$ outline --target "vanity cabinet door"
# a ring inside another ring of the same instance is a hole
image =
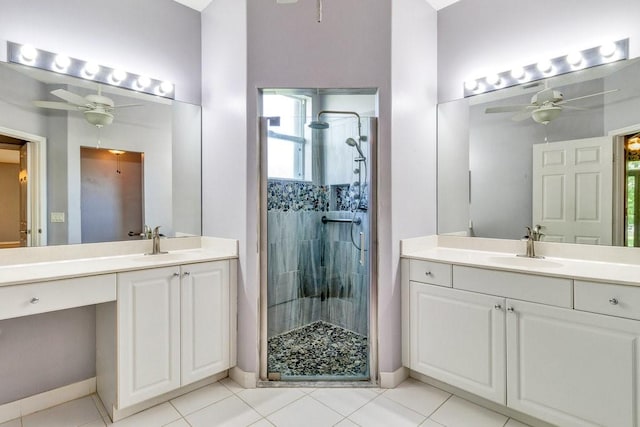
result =
[[[505,322],[504,299],[496,297],[414,282],[410,282],[410,368],[423,374],[458,387],[498,403],[505,404],[506,383],[505,354]]]
[[[181,289],[182,347],[181,365],[182,386],[222,371],[229,368],[230,352],[229,353],[230,334],[229,322],[230,310],[229,261],[216,261],[182,266],[182,285]]]
[[[123,408],[180,387],[180,270],[177,266],[122,273],[118,274],[117,290],[118,294],[117,306],[118,332],[117,336],[118,380],[118,407]]]
[[[640,380],[640,322],[530,303],[507,300],[507,375],[509,379],[507,397],[508,406],[556,425],[583,427],[592,426],[635,427],[639,425],[640,392],[638,388]]]

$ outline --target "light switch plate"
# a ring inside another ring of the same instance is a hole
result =
[[[65,221],[65,213],[63,212],[51,212],[51,223],[64,223]]]

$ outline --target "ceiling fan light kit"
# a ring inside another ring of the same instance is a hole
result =
[[[163,81],[82,60],[64,55],[38,49],[30,45],[16,43],[8,41],[7,46],[7,57],[9,62],[54,72],[109,85],[133,90],[139,92],[171,99],[175,97],[175,88],[173,84],[167,81]]]
[[[505,88],[515,86],[527,82],[532,82],[550,77],[626,59],[628,58],[629,44],[629,38],[608,42],[598,46],[549,59],[544,59],[535,63],[479,78],[464,81],[464,97],[468,97]]]

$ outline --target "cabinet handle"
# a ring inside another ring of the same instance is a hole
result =
[[[495,304],[494,307],[494,309],[498,310],[502,310],[502,305],[500,304]]]
[[[432,275],[431,271],[426,271],[425,274],[427,276],[431,276]]]
[[[183,274],[183,277],[187,277],[190,276],[190,272],[186,271],[188,272],[184,272]]]
[[[172,274],[174,275],[171,276],[176,277],[180,277],[180,273],[176,273],[178,272]]]
[[[609,300],[610,304],[614,305],[618,305],[619,302],[617,298],[612,298],[610,299]]]
[[[515,309],[513,307],[509,307],[508,306],[507,311],[511,313],[515,313]]]
[[[36,304],[41,300],[37,297],[33,297],[30,301],[31,304]]]

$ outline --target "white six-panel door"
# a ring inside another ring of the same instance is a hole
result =
[[[180,387],[180,267],[168,267],[129,272],[118,274],[117,293],[118,339],[118,371],[117,375],[119,384],[118,407],[123,408]]]
[[[410,354],[410,368],[421,373],[461,388],[498,403],[505,404],[506,381],[505,358],[505,324],[504,299],[496,297],[414,282],[410,282],[410,339],[412,343]]]
[[[507,306],[514,310],[507,313],[507,369],[508,385],[507,396],[508,406],[556,425],[567,427],[639,427],[640,397],[640,322],[519,301],[507,300]]]
[[[229,261],[224,261],[186,265],[182,266],[182,288],[181,292],[182,308],[181,314],[182,320],[182,346],[181,367],[182,385],[188,384],[227,369],[229,365],[229,310],[230,306],[229,285]]]
[[[611,136],[533,145],[533,224],[543,225],[544,241],[611,245],[612,241],[613,144]]]

